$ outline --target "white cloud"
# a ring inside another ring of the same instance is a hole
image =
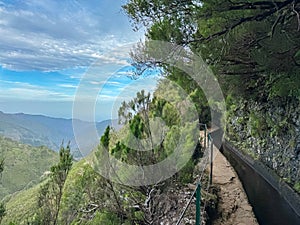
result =
[[[0,84],[2,84],[2,86],[0,90],[0,99],[7,101],[9,99],[14,100],[18,99],[19,100],[28,100],[39,101],[43,100],[48,101],[69,101],[73,100],[73,95],[62,91],[50,89],[47,89],[43,86],[34,85],[27,83],[20,82],[6,81],[0,81]]]
[[[36,0],[18,1],[14,5],[0,0],[0,68],[20,71],[15,78],[9,77],[14,75],[7,74],[2,78],[9,81],[0,81],[0,101],[6,102],[5,106],[12,102],[19,102],[10,105],[10,111],[26,111],[30,113],[51,111],[51,116],[61,112],[60,116],[70,115],[72,104],[74,97],[86,104],[98,98],[97,109],[104,119],[105,118],[117,109],[121,101],[132,99],[139,90],[153,91],[155,84],[154,78],[147,80],[143,79],[139,82],[129,82],[125,77],[133,74],[129,71],[124,71],[124,66],[128,66],[129,52],[132,44],[141,39],[142,35],[132,32],[127,19],[120,11],[121,0],[70,0],[66,1],[54,0]],[[37,74],[31,74],[32,70],[43,71]],[[51,73],[42,73],[48,71],[59,71],[55,74]],[[52,111],[57,105],[60,112]],[[80,96],[73,95],[80,90]],[[83,115],[87,109],[82,106]],[[29,76],[26,80],[21,76]]]
[[[132,71],[119,71],[118,70],[117,75],[125,76],[129,76],[130,77],[134,75],[134,72]]]
[[[33,70],[50,71],[79,66],[89,66],[96,60],[100,60],[104,63],[112,63],[122,65],[127,65],[128,52],[126,47],[118,50],[121,46],[137,41],[141,35],[132,32],[126,17],[120,11],[121,2],[104,0],[98,1],[48,1],[29,0],[14,5],[0,4],[0,62],[2,67],[14,70]]]
[[[101,82],[95,81],[90,81],[89,83],[93,85],[102,85],[106,82],[104,81],[99,81]]]
[[[79,87],[77,85],[67,84],[58,84],[57,86],[65,88],[69,88],[73,89]]]
[[[18,87],[20,88],[12,88],[4,91],[0,91],[0,98],[7,100],[9,99],[28,100],[34,100],[38,101],[43,100],[54,101],[61,100],[59,101],[66,100],[73,100],[72,96],[67,95],[62,93],[48,90],[36,89],[22,88]]]

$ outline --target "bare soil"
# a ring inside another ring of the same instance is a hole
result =
[[[219,216],[213,223],[213,225],[259,225],[253,213],[252,206],[249,204],[247,196],[238,177],[236,173],[232,167],[226,159],[219,151],[215,146],[214,148],[213,174],[213,183],[218,186],[219,186],[220,190],[218,194],[219,199],[218,208],[218,212]]]

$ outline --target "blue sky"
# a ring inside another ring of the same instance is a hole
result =
[[[100,120],[115,117],[119,102],[132,98],[136,92],[142,89],[153,91],[158,77],[150,76],[136,80],[129,79],[128,75],[132,74],[132,69],[129,65],[129,51],[132,45],[143,39],[143,32],[133,32],[129,20],[120,7],[126,1],[118,0],[30,0],[25,1],[19,0],[0,1],[0,110],[6,112],[21,112],[33,114],[42,114],[51,116],[68,118],[72,117],[72,105],[79,86],[85,91],[80,93],[80,98],[86,101],[94,101],[96,94],[96,119]],[[84,109],[77,116],[85,120],[85,111],[94,109]]]

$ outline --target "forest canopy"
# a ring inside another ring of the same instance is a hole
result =
[[[189,0],[172,1],[168,0],[131,0],[123,7],[131,19],[135,29],[146,28],[146,35],[149,40],[161,40],[184,46],[203,57],[217,75],[225,94],[240,95],[246,98],[250,97],[256,100],[264,101],[271,98],[282,97],[300,97],[298,76],[300,65],[300,0],[294,0],[265,1],[259,0],[205,0],[201,1]],[[177,77],[186,75],[178,73],[176,77],[173,73],[170,79],[181,80]]]

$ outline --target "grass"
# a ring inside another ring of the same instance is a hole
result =
[[[11,196],[9,200],[6,204],[6,215],[3,219],[2,223],[0,224],[10,224],[8,223],[13,222],[16,224],[23,225],[21,224],[26,224],[28,218],[33,216],[37,210],[37,195],[40,185],[37,185],[29,189],[16,193],[12,195]]]
[[[0,200],[8,195],[24,189],[27,189],[39,183],[41,177],[45,171],[48,171],[53,164],[58,161],[58,154],[53,151],[48,149],[45,147],[33,147],[29,145],[23,144],[4,137],[0,136],[0,156],[4,158],[4,169],[1,181],[0,182]]]

